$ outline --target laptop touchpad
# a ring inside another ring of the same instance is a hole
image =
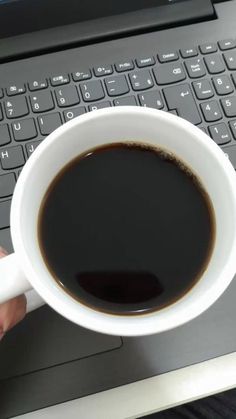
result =
[[[0,379],[4,379],[69,362],[118,348],[122,345],[121,337],[109,336],[93,332],[78,326],[68,321],[49,308],[47,305],[26,316],[24,321],[7,334],[0,344]]]

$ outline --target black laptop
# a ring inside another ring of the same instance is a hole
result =
[[[117,1],[47,0],[0,0],[0,245],[12,252],[9,225],[9,215],[12,194],[22,168],[36,148],[53,130],[75,117],[104,107],[130,105],[150,107],[173,113],[192,122],[209,135],[221,147],[236,169],[236,0],[213,2],[209,0],[121,0]],[[0,418],[5,419],[167,372],[232,352],[236,351],[235,320],[236,283],[234,282],[214,306],[194,321],[175,330],[142,338],[127,338],[107,336],[83,329],[65,320],[46,306],[35,311],[5,337],[0,346]],[[106,82],[106,77],[113,78],[112,90]]]

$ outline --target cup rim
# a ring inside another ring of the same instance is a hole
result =
[[[227,287],[233,278],[236,271],[236,233],[227,264],[222,271],[220,276],[217,280],[213,292],[208,293],[199,306],[195,305],[191,310],[184,310],[175,318],[171,322],[167,315],[167,320],[159,323],[149,322],[145,330],[137,325],[140,323],[140,315],[134,316],[133,329],[130,327],[125,328],[124,323],[109,326],[104,320],[103,325],[100,321],[90,324],[82,319],[77,320],[79,316],[75,317],[72,311],[68,309],[67,304],[59,306],[57,299],[53,296],[53,292],[47,293],[41,281],[30,261],[30,255],[28,255],[24,246],[19,213],[20,205],[23,198],[25,189],[24,185],[41,156],[52,142],[57,140],[59,136],[64,136],[68,131],[97,118],[105,118],[110,114],[116,115],[129,114],[136,117],[140,117],[146,113],[167,123],[185,129],[188,134],[200,142],[203,147],[211,153],[220,164],[232,191],[235,215],[236,217],[236,192],[234,193],[236,181],[236,174],[233,167],[224,154],[220,149],[213,141],[209,141],[209,137],[187,121],[168,113],[149,108],[142,108],[129,106],[127,107],[107,108],[88,113],[80,116],[63,125],[48,136],[36,150],[23,169],[15,190],[13,197],[11,211],[11,233],[14,247],[18,260],[19,265],[24,272],[28,280],[45,301],[58,312],[72,321],[83,326],[98,332],[127,336],[135,336],[161,332],[181,325],[193,319],[204,311],[214,303]],[[159,313],[179,304],[180,299],[176,303],[171,305],[164,309],[144,315],[150,318],[159,317]],[[104,319],[108,317],[114,319],[114,315],[102,313]],[[121,316],[124,319],[128,316]],[[79,307],[82,303],[77,303]]]

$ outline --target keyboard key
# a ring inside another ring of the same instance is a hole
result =
[[[29,158],[33,153],[38,146],[39,146],[42,141],[32,141],[34,142],[30,142],[25,145],[27,157]]]
[[[224,112],[227,117],[236,117],[236,96],[230,96],[230,97],[222,99],[221,100],[221,104],[223,108]]]
[[[26,115],[30,112],[29,111],[26,99],[27,98],[19,96],[8,100],[4,102],[5,108],[5,110],[7,118],[11,119],[21,117]]]
[[[149,70],[143,70],[141,71],[129,73],[129,77],[133,90],[137,91],[144,90],[148,89],[154,86],[154,83],[151,75]]]
[[[108,77],[110,78],[105,78],[105,85],[109,96],[117,96],[122,95],[128,93],[130,89],[129,88],[125,75],[118,75],[120,76]]]
[[[13,85],[8,86],[6,90],[8,96],[12,96],[24,93],[26,92],[26,89],[24,84],[11,84]]]
[[[151,66],[155,64],[155,60],[153,56],[149,56],[151,57],[147,57],[136,59],[136,63],[139,68],[141,68]]]
[[[140,104],[141,106],[148,107],[152,108],[159,109],[159,110],[164,108],[164,103],[161,97],[161,95],[159,91],[154,91],[154,90],[149,92],[143,93],[138,95]]]
[[[153,70],[154,74],[157,84],[162,85],[175,83],[186,79],[186,77],[184,69],[182,65],[183,64],[178,64],[172,63],[174,64],[165,64],[154,69]]]
[[[10,212],[11,202],[9,199],[8,201],[0,202],[0,229],[2,229],[10,226]]]
[[[197,78],[202,77],[206,75],[206,73],[204,65],[203,60],[199,58],[195,58],[197,59],[188,60],[185,64],[188,74],[190,78]]]
[[[213,125],[209,127],[209,131],[212,139],[217,143],[215,144],[221,145],[229,143],[231,141],[231,137],[227,126],[223,123],[221,123],[219,124]]]
[[[1,149],[0,154],[1,164],[3,169],[12,169],[23,166],[25,162],[24,154],[23,153],[22,146],[17,146],[13,147],[9,147]]]
[[[185,58],[189,58],[194,57],[198,55],[198,52],[196,48],[192,47],[188,48],[182,49],[180,51],[182,57]]]
[[[92,76],[91,70],[89,69],[85,69],[83,70],[74,72],[73,74],[72,72],[72,77],[75,82],[80,81],[87,80],[91,78]]]
[[[213,43],[205,43],[207,44],[200,45],[199,48],[202,54],[208,54],[212,53],[217,52],[218,49],[217,44]]]
[[[76,108],[69,109],[63,112],[65,122],[66,122],[75,118],[76,117],[81,115],[85,113],[86,111],[85,107],[74,107]]]
[[[105,96],[101,81],[99,80],[93,80],[95,81],[91,81],[83,83],[80,84],[81,94],[82,92],[83,100],[86,102],[90,102],[98,100],[103,99]]]
[[[100,109],[106,108],[111,106],[111,103],[109,101],[105,101],[103,102],[102,102],[92,105],[89,106],[89,111],[94,111]]]
[[[216,54],[209,56],[204,58],[206,66],[210,74],[217,74],[225,71],[225,65],[221,56],[219,55],[214,55]]]
[[[0,176],[0,198],[2,198],[7,197],[12,195],[15,187],[16,182],[14,173],[10,173],[5,175]]]
[[[158,58],[161,63],[164,63],[178,60],[179,57],[177,52],[173,51],[175,52],[166,52],[158,54]]]
[[[48,81],[45,79],[36,79],[28,83],[29,90],[31,91],[35,91],[47,88],[48,86]]]
[[[221,50],[228,50],[236,47],[236,40],[232,39],[225,39],[227,40],[223,40],[218,43]]]
[[[0,146],[2,146],[10,143],[11,141],[11,139],[9,129],[7,124],[2,124],[4,125],[0,125]]]
[[[222,119],[222,114],[219,105],[217,101],[211,101],[203,103],[200,105],[206,122],[213,122]]]
[[[128,61],[119,62],[115,64],[115,68],[117,72],[122,72],[130,70],[133,70],[134,68],[134,64],[132,60],[126,60]]]
[[[214,92],[211,85],[210,81],[203,79],[204,80],[197,81],[193,83],[194,90],[196,95],[199,100],[207,99],[212,97],[214,96]]]
[[[95,76],[99,77],[109,75],[113,73],[113,69],[111,65],[101,65],[103,66],[98,66],[94,68],[94,72]]]
[[[234,138],[236,141],[236,120],[232,120],[234,121],[230,121],[229,124],[230,127]]]
[[[181,84],[183,85],[174,86],[166,88],[163,91],[169,110],[173,110],[176,109],[179,116],[191,122],[196,125],[201,123],[201,118],[197,107],[192,93],[189,84]]]
[[[213,79],[213,83],[216,91],[218,95],[224,95],[232,93],[234,90],[232,83],[229,77],[225,75],[224,76],[214,77]]]
[[[235,169],[236,167],[236,145],[231,145],[229,146],[224,146],[223,145],[222,150],[229,159],[234,167]]]
[[[229,70],[236,70],[236,50],[232,50],[234,51],[229,51],[223,54],[225,61]]]
[[[48,111],[54,109],[54,104],[51,92],[49,91],[45,91],[41,92],[37,92],[33,95],[30,96],[31,106],[34,113],[39,113]]]
[[[56,89],[55,91],[57,102],[59,107],[63,107],[72,106],[76,104],[79,104],[80,100],[76,86],[74,86],[70,85],[72,86],[67,86],[60,88]]]
[[[67,84],[69,83],[70,79],[68,74],[63,74],[59,75],[53,76],[50,78],[51,85],[54,86],[62,85]]]
[[[113,102],[115,106],[135,106],[137,105],[136,98],[133,96],[126,96],[128,97],[118,98],[120,99],[115,99]]]
[[[31,139],[37,136],[37,132],[34,120],[33,118],[29,118],[31,119],[20,120],[13,123],[12,124],[12,128],[15,141],[22,141],[26,140]]]
[[[62,124],[61,117],[59,113],[51,113],[53,114],[49,114],[42,116],[38,117],[38,121],[41,134],[44,135],[48,135],[52,132]]]

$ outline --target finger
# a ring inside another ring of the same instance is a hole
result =
[[[20,321],[24,318],[26,311],[26,297],[23,295],[20,296],[12,299],[0,305],[0,339],[3,337],[4,333],[10,329],[14,326]],[[7,253],[1,246],[0,249],[0,258],[4,257],[8,254]]]

